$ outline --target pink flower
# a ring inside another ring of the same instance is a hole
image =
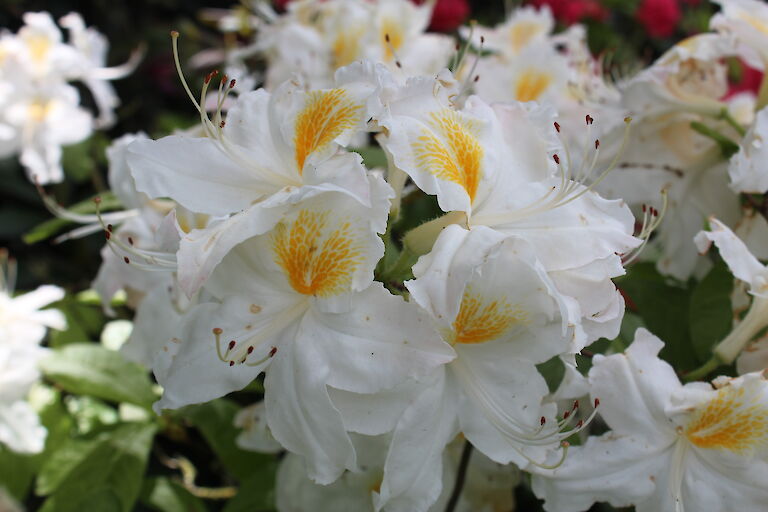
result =
[[[538,7],[545,5],[549,6],[555,18],[559,21],[569,25],[576,23],[585,19],[591,19],[601,21],[607,20],[609,13],[597,0],[533,0],[529,3]]]
[[[723,99],[727,99],[739,93],[746,92],[751,92],[757,95],[763,79],[763,72],[748,65],[743,61],[740,61],[742,69],[740,80],[737,82],[731,82],[727,93]]]
[[[430,25],[430,30],[442,32],[448,32],[452,31],[464,23],[469,14],[470,10],[468,0],[438,0],[434,8]]]
[[[639,23],[643,25],[647,32],[651,37],[662,38],[670,37],[674,32],[681,17],[681,11],[677,0],[642,0],[640,5],[635,13],[635,17]]]

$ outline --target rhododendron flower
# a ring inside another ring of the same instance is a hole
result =
[[[763,68],[768,57],[768,50],[766,50],[766,42],[768,38],[765,27],[768,26],[768,7],[764,2],[757,0],[715,0],[722,8],[721,12],[714,15],[710,22],[710,26],[717,31],[730,34],[735,39],[748,47],[754,54],[745,54],[748,63],[756,67]]]
[[[338,148],[349,142],[351,137],[365,126],[375,87],[368,81],[360,81],[325,90],[305,91],[299,82],[287,82],[272,94],[262,90],[240,95],[229,111],[226,121],[220,119],[220,111],[213,121],[200,111],[206,137],[174,135],[155,141],[136,141],[128,149],[128,162],[138,189],[153,198],[169,197],[192,212],[226,218],[203,229],[193,229],[181,239],[178,256],[178,273],[181,288],[192,296],[226,254],[238,243],[270,230],[293,204],[324,191],[345,191],[366,205],[370,204],[369,189],[360,156],[338,152]],[[371,66],[359,65],[361,70],[375,74]],[[230,90],[234,84],[223,80],[222,85]],[[216,174],[211,174],[210,168],[217,168]]]
[[[545,510],[561,512],[586,510],[596,501],[606,501],[616,507],[635,506],[639,512],[678,512],[694,510],[721,512],[732,510],[734,506],[760,510],[768,499],[768,464],[764,460],[768,437],[768,383],[760,372],[732,379],[723,377],[713,382],[714,387],[704,383],[681,384],[671,366],[657,357],[664,343],[643,329],[639,329],[632,344],[625,353],[608,356],[595,355],[589,377],[592,397],[599,398],[601,415],[612,430],[598,437],[590,437],[584,446],[573,447],[564,463],[555,470],[534,469],[533,487],[536,494],[546,500]]]
[[[731,188],[737,192],[755,193],[762,194],[768,191],[768,167],[765,162],[768,156],[768,110],[764,108],[757,113],[754,122],[741,142],[739,150],[730,160],[728,170],[731,180]]]
[[[635,18],[640,22],[651,37],[663,38],[672,36],[682,16],[679,0],[642,0],[635,13]]]
[[[243,387],[265,371],[266,416],[270,431],[284,447],[305,457],[309,477],[323,485],[334,481],[345,468],[356,469],[355,453],[326,386],[357,393],[372,393],[393,387],[406,378],[421,375],[453,358],[453,350],[441,341],[426,321],[403,301],[372,281],[374,268],[384,250],[378,234],[384,231],[391,190],[382,180],[370,177],[370,207],[345,193],[333,191],[316,194],[287,210],[273,229],[235,248],[215,271],[205,288],[218,301],[200,303],[185,314],[178,334],[167,343],[154,365],[155,375],[164,388],[163,398],[156,404],[156,410],[207,401]],[[396,333],[388,328],[396,322],[398,326]]]

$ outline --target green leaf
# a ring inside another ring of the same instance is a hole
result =
[[[383,149],[377,146],[371,146],[369,147],[352,149],[353,151],[361,155],[363,159],[365,166],[370,169],[377,167],[380,168],[387,169],[388,165],[387,159]]]
[[[149,408],[156,398],[151,382],[145,369],[137,364],[126,361],[119,353],[109,350],[99,345],[86,343],[84,344],[71,344],[55,350],[51,356],[44,359],[40,365],[45,376],[70,393],[88,395],[114,402],[127,402]]]
[[[233,401],[222,399],[218,399],[213,401],[202,404],[185,407],[179,413],[199,430],[226,469],[233,475],[241,481],[258,471],[261,466],[275,460],[273,456],[246,451],[236,445],[235,440],[240,431],[233,423],[234,417],[241,407]]]
[[[13,452],[4,445],[0,444],[0,489],[5,488],[8,493],[17,500],[23,501],[33,481],[38,463],[37,459],[34,455],[20,454]]]
[[[67,177],[75,182],[82,182],[87,180],[97,168],[91,154],[91,138],[79,143],[63,147],[61,163]]]
[[[106,319],[103,313],[98,305],[91,305],[83,304],[74,298],[67,297],[52,306],[60,311],[64,314],[67,321],[67,326],[65,330],[61,331],[52,330],[50,336],[50,345],[53,347],[58,347],[77,342],[82,342],[92,339],[97,338],[102,329]]]
[[[140,490],[144,471],[156,428],[155,424],[141,423],[123,424],[111,431],[102,433],[94,439],[94,445],[85,457],[80,457],[76,464],[71,465],[65,476],[57,475],[55,479],[55,490],[44,503],[41,512],[78,512],[83,510],[94,511],[132,511]]]
[[[733,321],[733,316],[730,296],[733,289],[734,278],[723,261],[719,261],[692,291],[689,307],[689,319],[692,344],[695,351],[700,360],[705,361],[712,356],[711,348],[725,337],[730,332]]]
[[[106,441],[97,437],[96,439],[69,439],[50,455],[44,463],[38,475],[35,487],[35,493],[42,496],[48,495],[56,491],[71,473],[89,457],[90,457],[97,448]]]
[[[634,306],[646,327],[666,344],[660,356],[668,361],[678,370],[683,371],[693,369],[699,364],[691,344],[688,317],[689,291],[678,283],[663,276],[657,271],[653,263],[646,262],[633,265],[627,269],[627,275],[615,280],[618,286],[623,289],[629,298],[628,305],[630,309]]]
[[[557,390],[565,374],[565,366],[561,359],[557,355],[549,360],[543,363],[537,365],[537,369],[544,378],[548,386],[550,392],[552,393]]]
[[[256,472],[252,474],[249,478],[241,482],[237,494],[230,500],[227,503],[223,510],[225,512],[252,512],[273,510],[275,508],[274,483],[277,466],[277,462],[273,460],[261,465]]]
[[[140,499],[141,503],[155,510],[163,512],[205,512],[207,509],[203,501],[186,490],[183,486],[176,482],[165,477],[150,478],[146,480],[143,487]]]

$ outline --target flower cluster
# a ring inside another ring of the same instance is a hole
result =
[[[61,162],[62,147],[85,140],[97,128],[110,126],[115,120],[114,110],[120,103],[109,81],[122,77],[131,72],[137,63],[138,54],[125,64],[117,67],[106,67],[108,43],[105,37],[95,29],[87,27],[79,14],[71,13],[60,19],[60,26],[68,30],[68,42],[63,41],[62,33],[48,12],[24,14],[24,24],[17,33],[3,32],[0,36],[0,157],[18,155],[30,178],[42,184],[61,182],[64,178]],[[88,88],[99,111],[96,117],[80,105],[80,93],[69,81],[80,81]]]
[[[48,328],[62,329],[67,325],[64,316],[57,309],[41,310],[45,306],[62,298],[65,291],[52,285],[44,285],[33,291],[14,297],[15,261],[9,260],[7,252],[1,251],[0,259],[0,442],[15,452],[26,453],[37,453],[42,451],[46,437],[46,430],[41,424],[36,412],[25,399],[31,388],[40,377],[38,362],[45,356],[47,349],[40,346]]]
[[[142,133],[120,139],[109,149],[111,187],[127,210],[90,216],[67,213],[46,198],[52,211],[87,224],[78,234],[103,230],[108,242],[95,284],[106,307],[121,288],[136,311],[134,328],[121,353],[150,368],[163,391],[154,412],[207,402],[254,385],[263,386],[263,400],[239,412],[240,447],[268,453],[287,451],[278,474],[277,506],[282,510],[328,509],[406,511],[509,508],[509,488],[524,470],[533,474],[532,487],[550,511],[584,511],[598,500],[648,511],[759,509],[768,501],[768,390],[765,340],[749,345],[768,323],[768,292],[766,203],[741,199],[768,192],[764,142],[768,90],[728,94],[728,58],[763,70],[768,62],[768,6],[754,0],[723,0],[709,32],[684,40],[632,77],[611,80],[587,46],[584,27],[575,25],[557,34],[550,9],[520,8],[495,27],[463,26],[458,44],[451,36],[426,33],[434,2],[298,0],[280,16],[260,2],[247,21],[256,41],[227,67],[247,74],[246,84],[216,70],[205,77],[199,97],[185,79],[178,52],[178,33],[171,33],[175,62],[183,86],[199,116],[198,126],[154,141]],[[625,299],[614,283],[648,246],[662,283],[705,274],[712,260],[701,256],[712,244],[739,282],[746,313],[727,336],[713,345],[711,362],[683,377],[694,382],[735,361],[742,375],[683,385],[674,368],[658,356],[665,344],[647,329],[638,328],[629,347],[614,344],[604,355],[583,350],[601,338],[617,339],[625,316]],[[437,217],[409,225],[408,198],[434,196]],[[254,52],[267,62],[262,88],[242,58]],[[451,482],[468,468],[476,474],[461,497],[451,494]],[[542,373],[545,362],[565,369],[555,390]],[[598,414],[610,429],[598,437],[587,434]],[[576,363],[578,354],[593,356],[588,370]],[[379,154],[387,169],[370,166],[370,154]],[[468,465],[469,447],[479,452]]]

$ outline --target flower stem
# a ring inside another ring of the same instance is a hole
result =
[[[466,477],[468,465],[471,455],[473,447],[469,441],[465,441],[458,468],[456,477],[451,495],[444,512],[453,512],[456,507],[464,485]]]
[[[687,382],[701,380],[721,365],[722,361],[717,355],[713,355],[708,361],[701,366],[685,374],[682,379]]]
[[[733,118],[727,108],[723,108],[720,115],[720,118],[727,122],[742,138],[746,135],[746,129]]]

